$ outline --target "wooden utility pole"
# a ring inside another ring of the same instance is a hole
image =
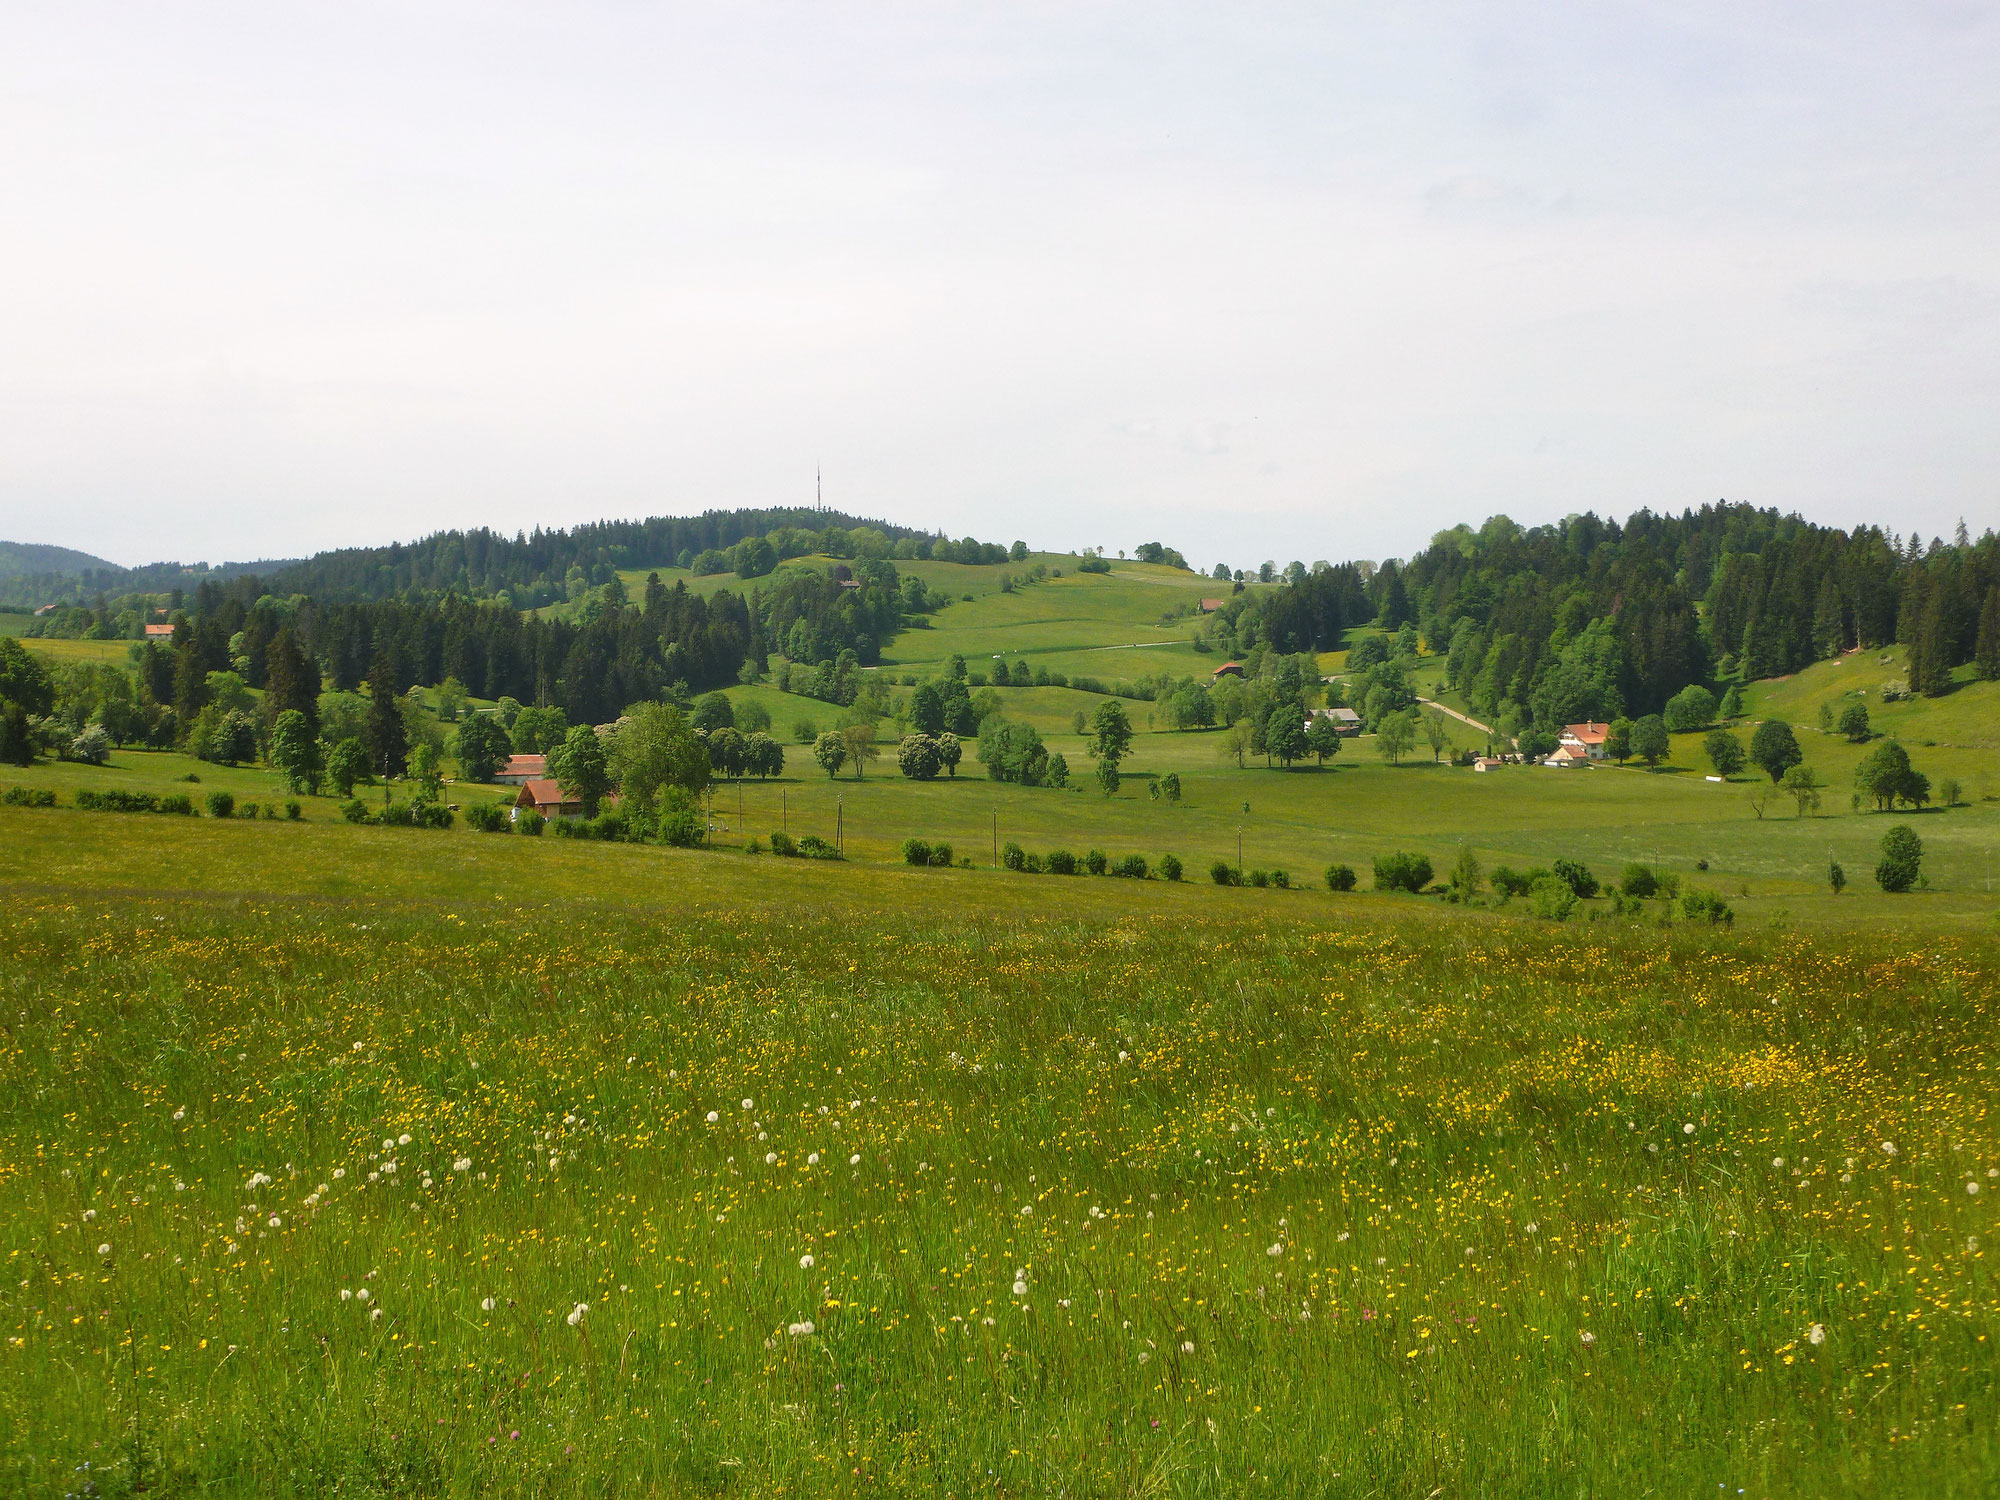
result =
[[[996,869],[998,864],[997,849],[997,809],[993,815],[992,838],[992,848],[991,867]]]
[[[836,853],[844,856],[844,798],[837,797],[836,822],[836,838],[835,843]]]
[[[781,789],[781,832],[788,834],[787,793]]]
[[[1237,830],[1238,858],[1236,863],[1239,880],[1242,874],[1243,861],[1242,856],[1242,829],[1240,825]]]

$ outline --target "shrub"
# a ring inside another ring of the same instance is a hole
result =
[[[467,824],[475,831],[483,833],[505,833],[507,826],[507,818],[503,807],[489,804],[474,804],[466,809],[465,816]]]
[[[1088,874],[1098,876],[1105,874],[1108,864],[1108,858],[1104,852],[1093,848],[1084,856],[1084,866]]]
[[[57,805],[54,790],[46,788],[29,788],[15,786],[7,789],[5,793],[0,795],[0,805],[51,808]],[[82,794],[78,793],[78,805],[82,805]]]
[[[1270,880],[1272,885],[1281,889],[1290,889],[1289,873],[1283,869],[1275,869],[1270,872]]]
[[[351,824],[365,824],[375,821],[367,805],[358,798],[351,799],[342,805],[341,810],[344,818]]]
[[[947,842],[940,842],[932,845],[929,862],[932,867],[941,868],[949,868],[953,863],[953,846]]]
[[[1688,920],[1706,922],[1712,925],[1727,925],[1733,923],[1733,910],[1717,893],[1703,889],[1690,889],[1681,896],[1680,903],[1683,916]]]
[[[1001,862],[1004,868],[1016,872],[1024,872],[1026,867],[1026,855],[1020,845],[1010,840],[1001,849]]]
[[[691,848],[699,846],[703,840],[703,821],[692,794],[683,787],[674,784],[663,793],[655,825],[656,835],[660,841],[672,847]]]
[[[1040,856],[1031,852],[1025,855],[1023,869],[1024,873],[1040,874],[1044,873],[1044,867]]]
[[[1248,872],[1247,881],[1250,886],[1260,889],[1267,888],[1269,884],[1269,873],[1259,868]]]
[[[1550,872],[1536,879],[1528,892],[1531,908],[1536,916],[1558,922],[1565,920],[1575,908],[1578,899],[1575,890],[1567,880]]]
[[[233,816],[235,805],[233,795],[226,791],[218,790],[207,793],[206,804],[210,817],[227,818]]]
[[[1158,863],[1158,873],[1160,878],[1169,882],[1181,882],[1184,873],[1182,861],[1175,855],[1167,854],[1161,857]]]
[[[1643,900],[1651,897],[1657,893],[1659,883],[1651,869],[1644,864],[1634,863],[1626,866],[1619,883],[1619,890],[1625,897]]]
[[[111,751],[110,739],[101,725],[90,725],[74,738],[70,745],[68,754],[70,759],[93,766],[102,766],[108,763]]]
[[[1419,892],[1430,883],[1433,872],[1431,863],[1426,855],[1398,852],[1393,854],[1375,857],[1373,867],[1375,888],[1379,891],[1403,890],[1412,893]]]
[[[797,845],[786,833],[773,831],[769,837],[770,849],[773,855],[786,858],[797,857]]]
[[[931,863],[932,851],[930,844],[926,841],[912,837],[902,842],[901,851],[905,864],[926,867]]]
[[[1597,895],[1601,885],[1588,869],[1577,861],[1560,858],[1554,862],[1552,873],[1569,884],[1578,899],[1588,899]]]
[[[1129,854],[1118,859],[1110,872],[1117,877],[1143,880],[1148,878],[1149,870],[1148,863],[1144,856],[1137,854]]]
[[[1047,873],[1069,876],[1077,873],[1078,861],[1075,855],[1070,851],[1060,849],[1049,852],[1044,862]]]
[[[416,827],[416,803],[404,803],[391,803],[383,807],[377,818],[380,825],[388,827]]]
[[[1551,874],[1550,870],[1540,867],[1534,867],[1522,872],[1504,865],[1495,868],[1491,876],[1491,882],[1496,892],[1506,897],[1524,896],[1528,894],[1537,879]]]
[[[1909,891],[1917,882],[1920,875],[1923,849],[1921,838],[1906,825],[1898,825],[1885,833],[1880,846],[1881,859],[1874,872],[1878,883],[1885,892],[1900,893]]]
[[[589,821],[590,834],[599,840],[617,842],[625,841],[629,834],[629,823],[626,814],[618,808],[607,808],[600,811],[596,818]],[[440,808],[446,815],[446,824],[441,826],[448,826],[450,814],[448,808]]]
[[[245,819],[254,820],[260,816],[260,804],[253,802],[249,802],[242,805],[237,815]]]
[[[1673,873],[1664,873],[1657,877],[1659,894],[1670,901],[1677,899],[1680,893],[1680,877]]]
[[[1340,892],[1352,891],[1356,883],[1356,873],[1351,866],[1343,863],[1334,863],[1329,866],[1325,873],[1325,881],[1329,891]]]
[[[512,819],[512,825],[517,836],[534,837],[543,837],[546,831],[545,820],[531,810],[528,817]]]
[[[182,816],[196,816],[196,811],[191,798],[184,794],[175,794],[159,797],[152,808],[162,814]],[[153,799],[149,797],[145,799],[148,803],[153,803]]]
[[[1237,872],[1226,860],[1218,859],[1211,865],[1210,874],[1213,883],[1219,886],[1233,886],[1240,883]]]
[[[816,835],[807,834],[798,839],[797,846],[799,857],[820,860],[840,860],[842,856],[832,843]]]

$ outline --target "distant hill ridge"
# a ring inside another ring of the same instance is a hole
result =
[[[0,541],[0,578],[10,578],[22,575],[78,573],[86,569],[124,571],[115,564],[87,553],[56,545]]]

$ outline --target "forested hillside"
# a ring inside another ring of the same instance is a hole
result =
[[[1429,650],[1447,656],[1449,682],[1474,708],[1513,729],[1657,712],[1686,685],[1777,676],[1850,649],[1899,642],[1911,647],[1910,691],[1936,695],[1949,690],[1951,668],[1976,660],[1983,677],[2000,675],[2000,538],[1905,539],[1869,526],[1851,533],[1749,506],[1718,504],[1672,517],[1640,511],[1623,524],[1589,515],[1526,530],[1503,517],[1441,533],[1409,561],[1287,569],[1285,587],[1230,599],[1210,628],[1214,645],[1240,656],[1263,644],[1282,652],[1339,649],[1354,626],[1414,627]]]

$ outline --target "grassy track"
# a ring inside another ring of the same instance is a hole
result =
[[[0,809],[9,921],[0,942],[0,1232],[10,1267],[0,1381],[0,1470],[11,1493],[194,1494],[760,1494],[1981,1495],[1995,1488],[1992,1234],[1994,938],[1913,900],[1898,934],[1546,926],[1421,902],[783,861],[555,841]]]

